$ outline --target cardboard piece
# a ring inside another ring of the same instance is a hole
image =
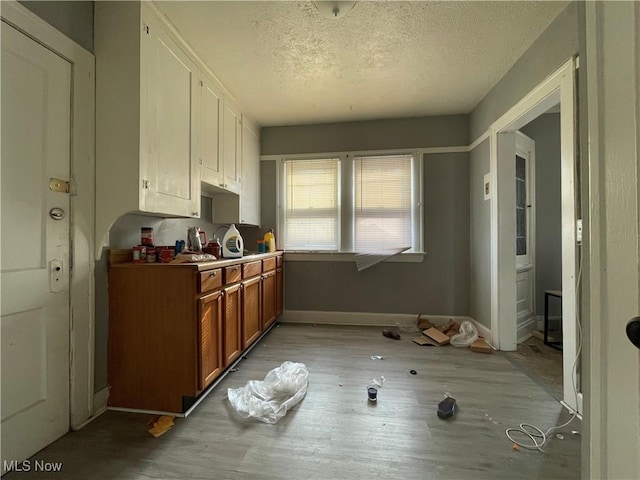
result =
[[[434,324],[433,324],[429,321],[425,319],[419,319],[417,325],[417,327],[421,330],[425,330],[434,327]]]
[[[175,416],[167,416],[165,415],[161,416],[155,416],[147,423],[153,426],[148,431],[156,438],[162,435],[168,431],[174,424],[173,419],[174,421]]]
[[[470,345],[470,349],[475,352],[482,353],[486,353],[491,354],[493,351],[489,344],[488,344],[484,339],[480,338]]]
[[[421,346],[438,346],[438,345],[435,341],[430,338],[425,336],[426,335],[421,335],[413,339],[413,342]]]
[[[450,341],[450,337],[442,333],[441,331],[434,327],[431,327],[423,332],[423,334],[432,339],[436,342],[439,346],[448,344]]]

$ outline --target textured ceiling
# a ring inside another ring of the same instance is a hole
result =
[[[448,114],[469,113],[562,10],[568,2],[549,2],[505,1],[489,2],[359,1],[348,15],[335,19],[323,17],[312,2],[278,1],[173,1],[156,3],[250,116],[263,126],[290,125]]]

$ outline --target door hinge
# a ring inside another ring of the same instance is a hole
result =
[[[55,192],[66,193],[70,193],[70,182],[68,181],[57,178],[50,178],[49,189]]]
[[[142,188],[145,189],[149,189],[149,181],[144,179],[142,181]]]
[[[150,29],[148,25],[144,24],[143,25],[143,32],[147,34],[148,36],[150,33]]]
[[[199,166],[203,166],[203,160],[201,159],[199,159],[199,163],[198,161]]]

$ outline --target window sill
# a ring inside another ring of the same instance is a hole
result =
[[[356,253],[338,252],[302,252],[304,251],[288,252],[285,251],[284,256],[284,261],[326,262],[356,262]],[[422,252],[418,253],[403,253],[384,260],[384,262],[395,263],[418,263],[423,262],[426,252]]]

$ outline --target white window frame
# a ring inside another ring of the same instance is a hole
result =
[[[356,254],[353,250],[354,241],[353,182],[353,159],[357,157],[401,155],[413,155],[412,190],[413,204],[414,204],[412,224],[413,249],[386,260],[392,262],[422,262],[425,254],[424,247],[423,169],[423,151],[414,149],[400,149],[398,150],[354,151],[278,156],[276,159],[278,163],[277,186],[278,191],[277,200],[277,223],[279,232],[284,232],[284,214],[283,209],[285,202],[284,166],[285,161],[333,158],[339,158],[340,226],[340,251],[287,250],[284,257],[288,261],[340,261],[351,262],[355,260]]]

